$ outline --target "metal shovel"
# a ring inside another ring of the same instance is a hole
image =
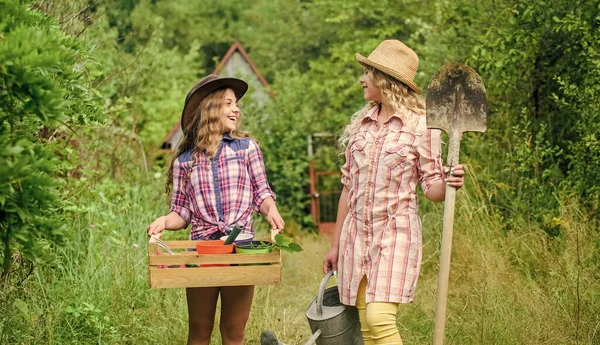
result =
[[[461,63],[450,63],[439,69],[430,82],[427,89],[426,110],[427,124],[428,128],[435,128],[444,130],[449,135],[447,165],[451,167],[458,164],[461,140],[463,132],[485,132],[486,128],[487,101],[485,88],[480,76],[471,68]],[[446,316],[446,308],[449,277],[456,191],[454,187],[446,186],[444,217],[438,285],[434,335],[434,345],[443,345]]]

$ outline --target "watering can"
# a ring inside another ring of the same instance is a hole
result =
[[[325,289],[326,284],[334,272],[330,270],[320,283],[317,297],[312,301],[307,310],[306,314],[311,330],[313,334],[305,345],[309,345],[315,343],[319,345],[363,345],[362,334],[360,330],[360,324],[357,307],[344,305],[340,302],[339,295],[337,286]]]

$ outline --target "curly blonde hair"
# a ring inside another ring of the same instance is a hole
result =
[[[173,181],[173,166],[178,157],[185,152],[192,151],[193,162],[189,167],[193,167],[198,160],[199,154],[203,152],[210,158],[214,157],[219,146],[224,130],[220,118],[220,110],[224,104],[225,94],[228,88],[222,88],[212,92],[201,101],[198,107],[194,112],[194,119],[185,129],[181,143],[178,147],[177,152],[172,159],[167,176],[165,187],[167,194],[170,194]],[[229,133],[229,137],[239,139],[251,136],[246,132],[239,130],[242,124],[243,115],[240,109],[237,124],[239,125]],[[189,178],[190,170],[182,182],[184,186]]]
[[[378,86],[382,94],[383,103],[389,104],[396,112],[404,110],[412,111],[421,116],[425,116],[425,103],[418,94],[402,82],[394,78],[389,75],[369,66],[365,66],[365,70],[371,74],[374,84]],[[368,112],[368,111],[377,106],[381,103],[370,101],[364,106],[352,115],[350,122],[344,129],[343,133],[339,140],[339,143],[342,149],[345,149],[351,137],[358,129],[360,122]]]

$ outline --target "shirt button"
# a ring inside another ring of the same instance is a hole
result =
[[[371,181],[369,181],[368,184],[368,186],[372,187],[373,186],[373,182]]]
[[[371,204],[370,200],[369,202],[368,200],[366,203],[367,206],[370,206]]]
[[[375,163],[374,159],[373,161],[372,159],[371,164],[374,165]]]
[[[368,220],[363,223],[367,226],[369,225],[369,221]]]
[[[366,241],[365,244],[366,246],[370,246],[371,242],[370,244],[370,241]]]
[[[379,141],[375,141],[375,144],[378,145],[379,145],[380,142]]]
[[[363,266],[367,266],[367,260],[364,260],[363,262]]]

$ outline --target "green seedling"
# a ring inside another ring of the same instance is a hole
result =
[[[292,253],[299,252],[303,251],[303,248],[298,244],[294,242],[292,238],[288,238],[281,234],[276,234],[274,242],[270,242],[260,241],[259,240],[260,244],[255,244],[255,241],[250,243],[250,247],[254,249],[261,249],[270,247]]]

